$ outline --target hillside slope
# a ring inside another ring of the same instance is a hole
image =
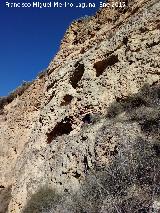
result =
[[[160,0],[147,0],[135,1],[127,0],[125,9],[103,8],[93,17],[73,22],[65,34],[59,51],[45,72],[38,76],[36,80],[19,93],[7,101],[1,101],[0,120],[0,212],[19,213],[43,212],[70,213],[79,212],[94,213],[112,213],[117,212],[131,213],[160,212],[160,76]]]

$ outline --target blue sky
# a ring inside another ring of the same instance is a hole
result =
[[[92,15],[97,11],[98,7],[94,8],[45,8],[41,9],[37,8],[8,8],[4,5],[6,1],[2,0],[0,2],[0,96],[6,96],[10,92],[14,90],[17,86],[21,85],[22,81],[30,81],[36,77],[39,72],[46,68],[53,57],[57,53],[59,46],[60,42],[66,30],[70,24],[73,20],[86,15]],[[82,2],[90,2],[92,3],[98,0],[71,0],[73,1],[66,0],[66,2],[74,2],[74,4]],[[32,3],[34,1],[32,0],[24,1],[22,2],[28,2]],[[7,1],[10,2],[18,2],[17,0]],[[43,0],[43,2],[49,2],[49,0]],[[58,2],[65,2],[62,0]]]

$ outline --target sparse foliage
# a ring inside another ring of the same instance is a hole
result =
[[[32,83],[33,82],[27,82],[23,81],[22,85],[17,88],[15,89],[17,90],[12,91],[8,96],[4,97],[0,97],[0,110],[1,112],[4,107],[6,105],[12,102],[14,99],[15,98],[18,96],[21,96],[24,92]]]
[[[107,119],[111,121],[113,119],[116,124],[116,121],[121,122],[117,117],[120,113],[125,112],[128,118],[127,122],[137,122],[140,126],[141,134],[133,138],[124,137],[124,140],[119,140],[118,149],[115,155],[112,156],[109,165],[99,167],[95,162],[94,168],[90,169],[86,175],[85,179],[78,192],[74,194],[65,193],[61,195],[57,195],[56,192],[51,191],[48,189],[40,191],[31,198],[25,209],[24,213],[27,213],[26,209],[31,208],[33,213],[39,212],[46,213],[54,212],[69,213],[129,213],[133,212],[138,213],[148,213],[153,212],[157,213],[160,209],[154,205],[155,201],[159,200],[160,194],[160,154],[159,131],[159,87],[151,88],[145,87],[136,95],[117,101],[111,105]],[[109,127],[104,124],[102,132]],[[101,133],[104,138],[105,134]]]

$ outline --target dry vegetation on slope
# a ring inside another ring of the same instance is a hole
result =
[[[160,88],[160,0],[132,1],[128,0],[128,5],[125,10],[103,9],[93,17],[78,21],[73,23],[65,34],[60,50],[49,66],[48,70],[39,77],[20,95],[4,106],[3,112],[0,116],[0,143],[1,147],[0,154],[0,189],[1,213],[6,211],[14,213],[100,213],[143,213],[160,213]]]

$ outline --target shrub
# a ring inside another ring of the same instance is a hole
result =
[[[66,193],[61,196],[51,189],[45,188],[40,189],[37,193],[33,195],[27,204],[23,213],[27,213],[31,212],[36,213],[55,213],[98,213],[114,213],[121,212],[128,213],[133,212],[146,213],[151,211],[153,207],[153,201],[157,199],[160,195],[160,184],[159,180],[160,172],[159,143],[153,144],[141,138],[138,138],[134,141],[123,141],[119,146],[119,151],[117,155],[112,157],[112,161],[108,166],[99,168],[95,165],[94,169],[88,171],[84,182],[77,193],[73,194]]]
[[[50,209],[54,210],[60,201],[60,195],[58,194],[53,190],[47,187],[42,187],[44,188],[40,188],[36,193],[32,195],[30,199],[27,203],[23,211],[23,213],[39,213],[48,212],[48,213],[52,210]]]
[[[11,192],[12,188],[13,187],[9,186],[5,188],[5,187],[1,185],[0,188],[0,213],[5,213],[7,212],[9,203],[11,199]]]
[[[17,87],[16,90],[15,90],[8,95],[9,96],[4,97],[0,97],[0,112],[1,110],[0,114],[1,113],[5,105],[6,105],[12,102],[14,99],[15,98],[18,96],[21,96],[24,92],[24,91],[28,89],[28,87],[34,82],[26,82],[24,81],[21,86]]]

